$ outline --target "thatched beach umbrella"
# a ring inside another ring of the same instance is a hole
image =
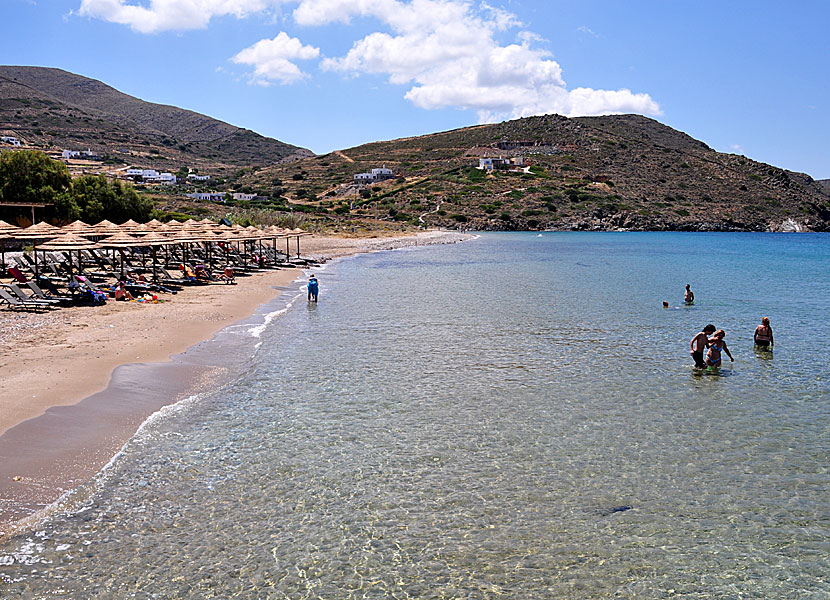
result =
[[[132,219],[129,219],[123,223],[119,226],[122,230],[131,231],[136,228],[140,226],[140,224]]]
[[[118,249],[121,257],[121,279],[124,280],[124,248],[131,247],[139,247],[143,245],[141,241],[135,237],[123,232],[107,237],[99,242],[100,247]]]
[[[153,281],[158,282],[156,252],[156,248],[162,246],[168,246],[176,243],[174,240],[157,232],[152,232],[137,239],[137,241],[141,243],[142,246],[151,248],[153,264]]]
[[[275,257],[275,259],[278,252],[277,246],[278,239],[285,237],[287,240],[286,234],[284,229],[274,225],[271,226],[267,227],[263,230],[263,233],[266,237],[266,239],[271,239],[272,241]]]
[[[300,237],[313,235],[311,233],[303,230],[299,228],[295,228],[286,232],[293,236],[296,236],[297,240],[297,258],[300,258]]]
[[[5,262],[5,239],[13,239],[12,233],[20,229],[19,227],[0,220],[0,273],[5,272],[6,265]]]
[[[71,251],[77,250],[78,254],[78,261],[79,273],[81,268],[81,250],[86,250],[100,248],[97,243],[80,236],[73,233],[64,233],[40,245],[41,250],[57,251],[66,252],[69,258],[69,275],[72,276],[72,258]]]
[[[41,240],[48,240],[52,239],[60,234],[60,229],[45,222],[40,223],[15,231],[10,234],[14,239],[20,239],[31,240],[33,244],[34,263],[35,271],[35,278],[39,277],[38,269],[36,241]]]
[[[92,226],[80,220],[76,220],[69,224],[61,227],[60,229],[62,233],[72,233],[77,235],[81,235],[88,232]]]

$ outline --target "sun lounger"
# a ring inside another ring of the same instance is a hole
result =
[[[11,295],[7,289],[0,287],[0,301],[12,308],[22,308],[26,310],[42,310],[46,307],[39,303],[29,302],[25,302]]]
[[[56,300],[63,304],[71,303],[74,299],[72,296],[64,295],[56,295],[49,293],[47,293],[33,281],[28,281],[25,285],[32,291],[34,298],[42,300]]]
[[[9,267],[7,270],[8,272],[17,282],[24,283],[28,282],[29,280],[22,272],[19,267]]]
[[[54,299],[49,300],[47,299],[41,299],[28,295],[16,284],[6,284],[4,287],[20,300],[24,302],[28,302],[40,304],[44,306],[51,306],[60,304],[60,300]]]

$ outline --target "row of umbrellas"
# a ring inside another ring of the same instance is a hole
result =
[[[115,248],[121,251],[123,269],[123,249],[131,247],[151,247],[155,256],[155,247],[178,244],[217,242],[248,242],[272,239],[276,249],[276,240],[283,237],[286,241],[286,255],[289,254],[289,238],[297,237],[297,256],[300,252],[300,237],[312,234],[300,229],[285,229],[273,226],[262,229],[251,226],[245,227],[239,225],[229,226],[206,219],[198,221],[192,219],[182,222],[173,220],[163,223],[155,219],[143,224],[130,220],[120,225],[105,220],[92,226],[79,220],[63,227],[58,227],[42,222],[23,229],[0,220],[0,240],[1,264],[5,266],[5,251],[4,240],[9,239],[31,240],[36,245],[34,250],[50,251],[79,251],[100,248]],[[37,269],[37,252],[35,251],[35,266]]]

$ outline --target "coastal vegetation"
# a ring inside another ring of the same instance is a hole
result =
[[[46,215],[64,223],[79,219],[92,223],[105,219],[120,223],[130,219],[142,222],[150,219],[154,209],[152,201],[146,196],[137,193],[132,185],[109,179],[102,175],[85,175],[72,180],[64,163],[50,159],[43,152],[28,150],[0,153],[0,202],[23,204],[49,204],[42,209]],[[27,208],[23,206],[0,207],[4,220],[16,221],[18,215],[27,213]]]

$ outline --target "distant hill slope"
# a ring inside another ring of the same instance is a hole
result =
[[[369,144],[247,174],[249,186],[284,195],[307,210],[355,217],[389,219],[433,226],[468,227],[478,229],[507,229],[766,230],[830,230],[830,194],[827,186],[803,175],[734,155],[715,152],[705,144],[652,119],[636,115],[571,118],[549,115],[459,129],[430,135]],[[498,171],[488,176],[474,168],[482,155],[524,158],[530,173]],[[385,165],[401,177],[359,190],[342,187],[354,174]]]
[[[128,162],[143,162],[171,168],[186,166],[205,167],[260,166],[314,155],[308,150],[290,145],[197,113],[172,106],[150,103],[120,92],[102,82],[54,68],[7,66],[0,66],[0,130],[5,135],[16,135],[31,145],[42,145],[70,149],[91,149],[112,159]]]

